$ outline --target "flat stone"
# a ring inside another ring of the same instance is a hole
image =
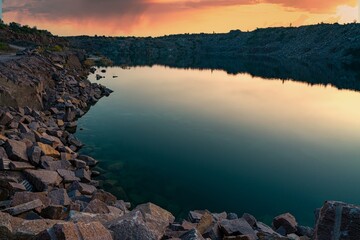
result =
[[[110,212],[110,211],[106,204],[103,202],[97,199],[94,199],[89,203],[83,211],[84,212],[100,214],[106,214]]]
[[[11,161],[9,164],[9,168],[12,170],[16,170],[16,171],[28,169],[34,169],[36,168],[32,165],[26,162],[21,162]]]
[[[50,145],[39,142],[37,142],[37,144],[41,149],[44,155],[49,156],[56,158],[60,158],[60,153],[51,146]]]
[[[334,201],[326,201],[320,210],[319,216],[315,226],[314,235],[314,240],[356,240],[360,239],[360,206]]]
[[[223,232],[225,236],[229,236],[246,235],[250,235],[254,236],[254,239],[256,239],[256,235],[255,232],[246,220],[242,218],[238,218],[240,219],[235,219],[231,220],[225,219],[220,222],[220,228],[222,232]]]
[[[57,171],[62,178],[63,178],[63,182],[66,183],[71,183],[75,181],[79,181],[81,180],[77,177],[76,177],[74,172],[69,170],[63,169],[58,169]]]
[[[55,171],[43,170],[25,170],[25,174],[28,180],[38,191],[42,191],[46,190],[50,186],[55,187],[59,185],[61,183],[62,179],[59,174]]]
[[[54,189],[48,192],[48,198],[50,198],[52,206],[53,205],[59,205],[68,206],[71,204],[71,200],[68,195],[65,189],[60,188],[58,189]]]
[[[42,200],[37,199],[36,200],[12,207],[4,210],[4,212],[6,212],[12,215],[18,215],[25,212],[38,208],[42,207],[43,205],[41,201]]]
[[[27,147],[25,143],[23,142],[10,139],[8,139],[5,143],[5,149],[8,156],[10,160],[19,161],[28,161],[27,151]]]
[[[288,234],[294,233],[297,231],[297,227],[298,223],[296,221],[295,217],[289,213],[285,213],[274,218],[273,221],[273,225],[274,229],[279,229],[277,228],[283,227],[285,230],[287,235]]]

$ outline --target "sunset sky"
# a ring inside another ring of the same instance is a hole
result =
[[[100,0],[4,0],[4,22],[18,22],[22,24],[49,30],[55,34],[62,35],[109,35],[116,36],[120,35],[151,36],[180,33],[217,32],[227,32],[232,29],[251,30],[258,28],[278,26],[295,26],[325,22],[338,22],[342,23],[351,22],[359,18],[358,4],[359,0]]]

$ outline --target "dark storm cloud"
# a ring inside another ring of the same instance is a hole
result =
[[[4,12],[14,12],[32,15],[35,16],[40,16],[55,20],[59,18],[86,18],[90,17],[95,18],[103,18],[126,15],[136,15],[144,11],[148,4],[143,0],[29,0],[24,3],[24,0],[4,0]]]

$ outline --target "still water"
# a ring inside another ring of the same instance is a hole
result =
[[[268,222],[276,215],[286,212],[292,212],[301,224],[312,225],[314,220],[313,211],[326,200],[340,200],[360,205],[360,107],[360,93],[348,90],[339,90],[330,86],[311,86],[303,83],[273,79],[264,79],[246,74],[230,75],[223,71],[176,69],[159,66],[147,67],[135,67],[127,69],[119,67],[108,68],[100,83],[115,91],[110,97],[101,99],[79,122],[77,136],[87,145],[82,151],[98,159],[104,187],[119,197],[135,204],[151,201],[169,210],[178,217],[185,217],[188,210],[197,209],[208,209],[214,212],[226,211],[241,214],[245,212],[251,213],[261,220]],[[94,75],[89,75],[90,81],[97,82]]]

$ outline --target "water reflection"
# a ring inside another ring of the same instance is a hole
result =
[[[312,224],[314,209],[322,205],[323,200],[333,199],[357,203],[360,198],[360,193],[353,186],[360,183],[357,172],[360,166],[358,144],[360,140],[360,94],[354,91],[340,90],[332,87],[312,86],[294,81],[268,80],[248,74],[230,75],[223,71],[208,71],[173,69],[161,66],[125,68],[118,67],[108,68],[105,79],[99,81],[116,92],[109,98],[103,99],[78,123],[83,130],[77,133],[87,146],[83,151],[90,153],[101,161],[99,168],[103,173],[104,187],[122,198],[137,203],[152,201],[170,210],[180,218],[190,209],[206,208],[212,211],[250,212],[260,219],[265,221],[280,213],[289,211],[295,214],[301,223]],[[95,75],[91,75],[90,80],[95,81]]]

